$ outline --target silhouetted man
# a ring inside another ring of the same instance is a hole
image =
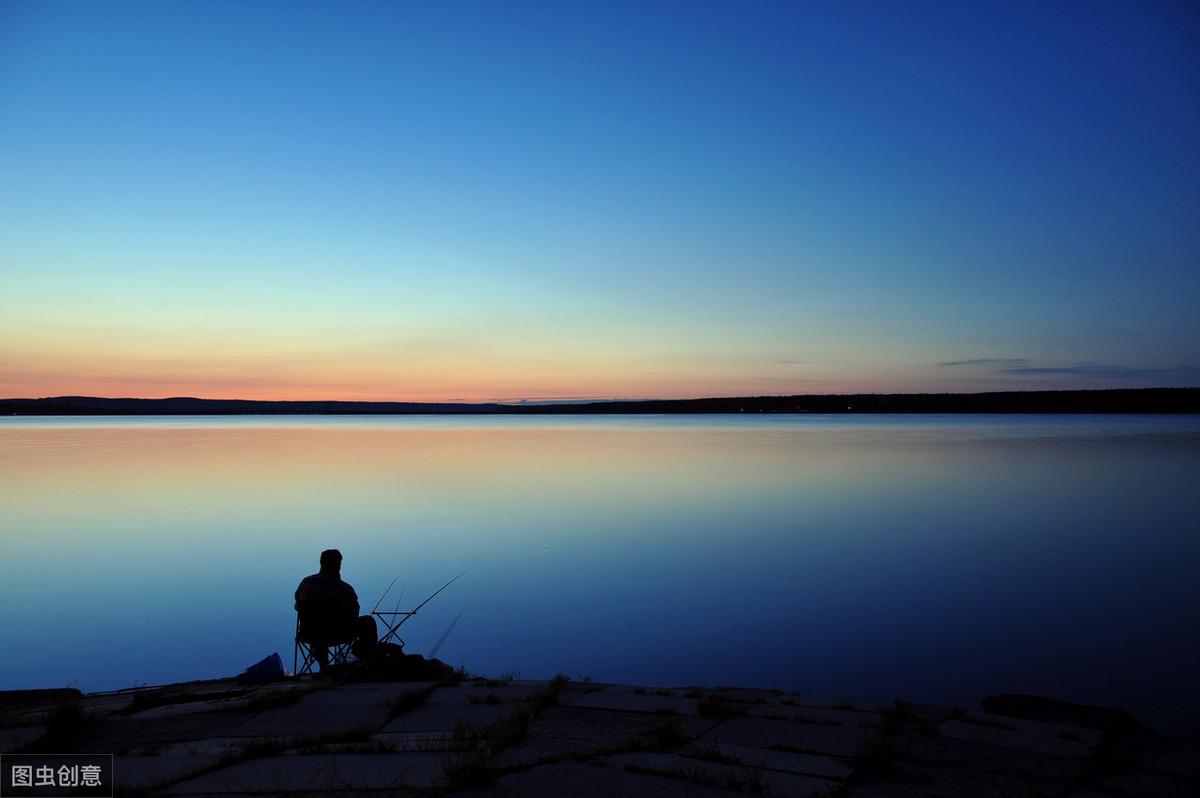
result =
[[[355,656],[360,658],[372,649],[377,641],[377,628],[373,616],[359,616],[360,610],[357,595],[352,586],[342,580],[340,574],[342,555],[337,549],[328,549],[320,554],[320,571],[303,579],[295,592],[295,606],[299,620],[298,638],[309,645],[322,670],[328,667],[328,648],[333,645],[350,642]]]

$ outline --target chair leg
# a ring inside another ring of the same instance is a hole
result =
[[[294,646],[293,671],[293,675],[297,676],[312,674],[315,661],[315,655],[312,650],[311,646],[296,639]]]

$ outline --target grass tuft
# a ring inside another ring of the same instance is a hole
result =
[[[489,765],[490,758],[500,752],[517,745],[527,737],[529,730],[542,711],[558,704],[558,695],[568,682],[566,676],[558,675],[542,688],[525,699],[521,708],[507,717],[490,724],[476,727],[461,723],[456,726],[454,734],[454,746],[467,753],[446,760],[440,789],[450,791],[472,787],[487,787],[494,781],[496,775]]]
[[[486,678],[481,681],[483,685],[489,687],[504,687],[520,678],[519,672],[515,671],[508,671],[495,678]]]
[[[741,765],[742,761],[740,757],[735,756],[724,753],[715,741],[710,741],[705,747],[696,752],[693,756],[698,759],[707,762],[730,765]]]

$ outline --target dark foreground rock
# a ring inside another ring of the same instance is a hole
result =
[[[367,790],[392,795],[610,796],[833,795],[874,796],[1200,796],[1200,757],[1137,725],[1128,715],[1027,697],[988,699],[989,712],[899,703],[883,706],[822,701],[772,690],[644,688],[561,679],[538,681],[444,678],[421,681],[370,681],[371,674],[359,670],[342,678],[302,678],[254,687],[223,680],[91,695],[46,691],[0,694],[0,752],[113,753],[117,795],[235,796],[283,794],[331,796]]]

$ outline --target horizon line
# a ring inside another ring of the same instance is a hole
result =
[[[231,402],[269,404],[355,404],[438,405],[472,407],[487,406],[521,407],[528,406],[671,402],[723,401],[803,398],[925,396],[981,396],[1019,394],[1119,393],[1143,391],[1162,391],[1179,392],[1200,390],[1200,385],[1179,387],[1149,386],[1110,388],[1079,388],[1023,389],[983,391],[890,391],[813,393],[708,395],[684,397],[643,397],[547,398],[525,397],[518,399],[491,399],[480,401],[445,400],[437,401],[424,401],[405,399],[251,399],[232,397],[213,397],[180,395],[155,397],[135,396],[107,396],[84,394],[65,394],[35,397],[2,397],[0,402],[41,402],[59,400],[82,400],[160,402],[170,401]]]

